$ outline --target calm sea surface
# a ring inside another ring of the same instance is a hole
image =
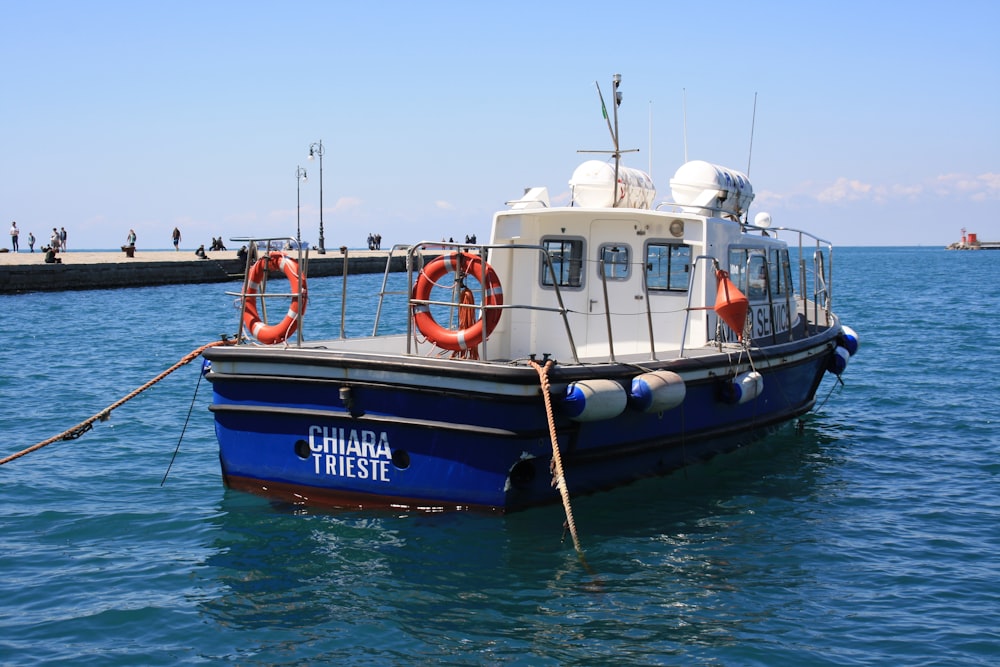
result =
[[[834,254],[834,308],[862,337],[840,388],[830,378],[820,387],[821,408],[808,416],[800,433],[790,427],[759,445],[680,473],[574,501],[574,515],[587,562],[581,563],[563,532],[561,506],[501,517],[461,514],[324,513],[281,506],[222,487],[206,382],[199,383],[199,361],[184,367],[119,408],[82,438],[52,445],[0,467],[0,665],[338,664],[669,665],[996,665],[1000,659],[1000,404],[994,352],[1000,348],[1000,252],[949,252],[936,248],[842,248]],[[220,333],[235,331],[236,312],[223,284],[0,297],[5,352],[0,380],[0,457],[60,433],[117,401]],[[340,312],[319,312],[340,299],[340,278],[313,280],[306,332],[337,331]],[[361,322],[348,319],[349,333],[369,332],[374,301]],[[380,275],[351,282],[376,286]]]

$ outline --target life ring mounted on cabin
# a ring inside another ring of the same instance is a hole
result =
[[[472,291],[463,286],[462,311],[459,318],[460,328],[456,330],[446,329],[437,322],[431,313],[429,303],[432,289],[446,274],[457,272],[459,285],[466,275],[472,275],[485,289],[484,306],[501,306],[503,302],[502,288],[494,269],[479,256],[465,252],[454,252],[438,257],[427,264],[421,272],[412,291],[414,322],[422,335],[438,347],[463,354],[475,352],[474,348],[493,332],[501,316],[500,308],[487,308],[484,317],[474,320]]]
[[[300,273],[298,263],[289,256],[282,254],[272,254],[259,258],[250,269],[247,279],[243,312],[244,327],[260,342],[266,344],[274,344],[284,342],[297,330],[301,316],[304,315],[307,300],[306,295],[307,289],[305,276]],[[256,294],[262,293],[262,284],[267,272],[281,270],[290,282],[290,292],[294,295],[285,317],[277,324],[269,325],[260,317],[257,306]]]

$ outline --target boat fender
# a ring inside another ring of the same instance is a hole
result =
[[[762,393],[764,386],[764,378],[759,372],[751,371],[736,376],[726,383],[722,389],[722,400],[727,403],[734,404],[742,404],[754,399]]]
[[[685,400],[686,388],[683,380],[677,373],[670,371],[654,371],[637,376],[632,380],[629,398],[629,403],[633,409],[646,413],[667,411],[678,406]]]
[[[574,382],[568,385],[562,403],[567,416],[574,421],[597,421],[609,419],[620,415],[625,409],[627,402],[627,397],[624,388],[616,381],[605,379],[594,379]]]
[[[860,340],[858,334],[850,327],[843,325],[839,343],[849,352],[850,356],[854,356],[858,350],[860,345]]]
[[[838,345],[831,356],[829,361],[828,370],[836,376],[840,376],[846,368],[850,357],[850,353],[848,349]]]

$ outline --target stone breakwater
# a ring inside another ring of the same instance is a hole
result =
[[[190,251],[138,251],[130,258],[120,251],[71,251],[58,254],[63,263],[45,265],[43,253],[0,253],[0,294],[13,294],[26,292],[101,289],[235,281],[243,278],[244,266],[234,251],[208,252],[208,259],[199,259]],[[380,273],[385,270],[388,251],[349,250],[346,255],[348,274]],[[344,274],[345,255],[336,249],[323,255],[309,253],[307,275],[312,278]],[[405,271],[405,256],[393,257],[391,271]]]

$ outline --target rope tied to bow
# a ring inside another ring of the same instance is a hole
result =
[[[4,458],[0,459],[0,466],[56,442],[76,439],[92,429],[95,422],[109,420],[111,412],[158,382],[176,370],[197,358],[205,350],[214,346],[234,344],[233,340],[220,340],[202,346],[190,352],[174,365],[151,380],[86,420],[57,435],[47,439]]]
[[[553,484],[559,491],[563,504],[566,516],[566,522],[573,540],[574,546],[577,552],[582,555],[583,551],[580,545],[572,512],[568,490],[566,484],[557,437],[555,422],[550,393],[550,384],[548,376],[548,371],[554,362],[550,359],[542,366],[533,360],[529,362],[538,373],[547,416],[552,450],[552,459],[554,467],[553,474]]]

